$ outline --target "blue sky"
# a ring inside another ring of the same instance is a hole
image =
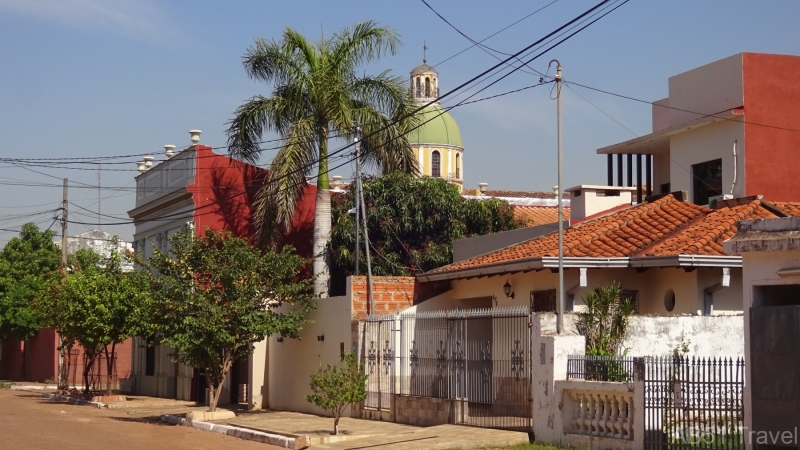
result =
[[[269,94],[269,86],[247,79],[240,58],[256,38],[278,38],[285,27],[290,26],[313,38],[369,18],[392,27],[403,36],[404,45],[397,54],[368,67],[368,72],[388,68],[403,76],[421,62],[423,40],[428,43],[428,63],[434,65],[471,45],[418,1],[304,1],[0,0],[0,156],[37,158],[137,154],[150,151],[160,157],[163,144],[189,145],[188,129],[203,129],[202,144],[224,146],[226,123],[239,103],[256,94]],[[785,0],[762,2],[723,0],[631,1],[531,65],[544,72],[551,57],[561,60],[565,79],[647,100],[656,100],[667,96],[667,77],[742,51],[800,54],[800,2]],[[538,88],[452,110],[461,128],[466,149],[464,163],[465,186],[474,188],[481,181],[496,189],[549,190],[556,182],[555,102],[549,99],[549,88]],[[650,107],[575,87],[564,91],[565,185],[604,183],[605,161],[594,149],[650,132]],[[8,186],[9,179],[48,185],[63,177],[89,184],[97,183],[97,172],[35,167],[39,174],[0,163],[0,229],[16,229],[30,217],[47,227],[62,195],[59,186]],[[470,37],[480,40],[553,0],[519,1],[429,0],[432,6]],[[560,0],[484,43],[509,54],[519,50],[593,5],[596,1]],[[109,189],[133,186],[134,163],[101,172],[102,213],[124,217],[133,206],[133,193]],[[451,89],[498,62],[476,47],[438,66],[441,91]],[[518,71],[479,96],[490,95],[537,83],[539,77]],[[97,210],[98,190],[73,188],[69,198],[89,210]],[[133,226],[102,226],[130,240]],[[95,221],[90,213],[74,208],[73,220]],[[70,235],[87,230],[83,225],[70,225]],[[15,234],[0,230],[0,245]],[[351,168],[340,168],[336,174],[350,177]],[[262,164],[271,159],[267,151]]]

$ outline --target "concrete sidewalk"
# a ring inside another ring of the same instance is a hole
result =
[[[417,449],[421,448],[432,449],[474,448],[520,444],[529,442],[528,433],[452,425],[443,425],[431,427],[420,427],[345,417],[340,420],[340,435],[334,436],[330,434],[333,427],[333,418],[300,413],[269,411],[248,411],[234,418],[219,423],[292,437],[306,436],[313,449],[365,449],[372,448]]]

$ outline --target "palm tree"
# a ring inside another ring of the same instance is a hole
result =
[[[364,137],[362,144],[363,161],[387,172],[398,170],[417,172],[416,160],[404,134],[416,127],[413,113],[413,104],[404,82],[386,71],[374,76],[356,74],[362,64],[378,60],[388,52],[394,55],[400,43],[399,36],[388,27],[379,27],[375,22],[367,21],[342,30],[329,39],[311,42],[295,30],[287,27],[280,41],[258,39],[244,57],[244,66],[250,78],[273,84],[271,97],[255,96],[239,107],[227,130],[229,153],[234,157],[253,163],[259,159],[259,141],[263,133],[269,131],[277,132],[282,137],[282,146],[271,164],[268,178],[255,203],[257,238],[263,244],[276,245],[279,232],[289,230],[296,205],[306,188],[306,180],[315,165],[318,171],[313,241],[314,255],[313,272],[316,277],[314,293],[319,296],[327,295],[329,256],[328,244],[331,226],[329,182],[329,140],[338,136],[352,142],[357,124],[362,127]],[[350,156],[349,151],[336,156]]]

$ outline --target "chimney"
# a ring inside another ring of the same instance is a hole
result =
[[[193,145],[195,145],[199,143],[202,132],[201,130],[190,130],[189,133],[191,136],[191,141]]]
[[[623,205],[630,206],[633,199],[633,193],[637,187],[606,186],[588,185],[581,185],[564,190],[570,193],[569,205],[570,209],[570,220],[575,221],[583,220],[587,218]]]
[[[168,159],[174,156],[174,149],[177,147],[174,145],[164,145],[165,153],[165,154]]]
[[[482,183],[478,183],[479,188],[478,189],[477,195],[483,195],[486,190],[487,186],[488,188],[488,183],[484,182],[480,182]]]

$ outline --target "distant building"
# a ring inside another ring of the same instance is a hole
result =
[[[423,59],[423,64],[413,69],[410,74],[410,91],[416,105],[419,106],[431,103],[420,111],[420,126],[408,134],[408,140],[418,160],[420,175],[446,179],[450,183],[455,185],[461,192],[463,184],[463,157],[464,147],[459,127],[455,120],[446,109],[441,107],[438,97],[438,72]]]
[[[796,113],[800,98],[800,56],[751,53],[740,53],[668,78],[668,97],[652,103],[652,133],[598,149],[597,153],[607,155],[608,186],[642,186],[637,192],[636,199],[639,204],[649,195],[685,191],[693,204],[708,205],[715,199],[726,199],[760,195],[772,200],[800,201],[800,185],[797,180],[795,161],[800,147],[800,116]]]
[[[133,244],[121,240],[116,236],[98,229],[94,229],[67,238],[67,252],[74,255],[78,250],[88,248],[103,256],[107,257],[111,255],[112,251],[117,251],[120,255],[128,251],[133,252]],[[123,270],[132,270],[132,264],[122,261]],[[55,244],[61,246],[60,239]]]

